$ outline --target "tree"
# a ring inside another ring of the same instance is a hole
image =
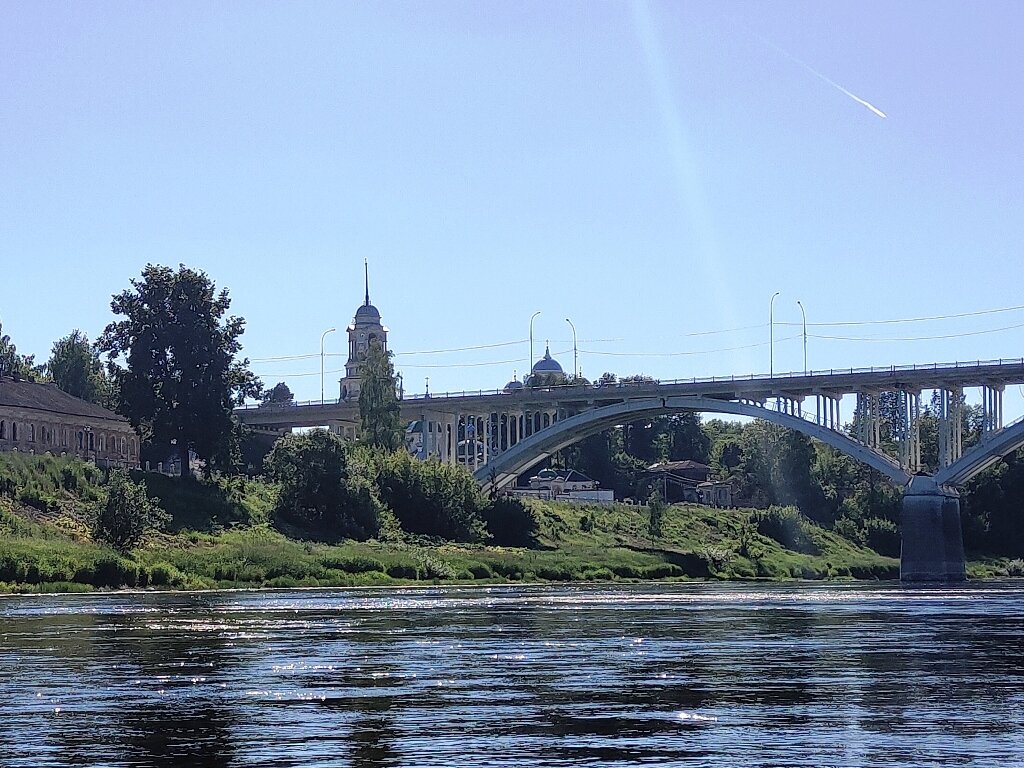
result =
[[[292,405],[294,402],[294,396],[288,385],[284,382],[279,382],[270,389],[265,392],[262,397],[262,404],[267,406],[280,405]]]
[[[39,372],[34,366],[34,356],[27,356],[19,355],[15,346],[8,335],[2,334],[2,324],[0,324],[0,376],[12,376],[35,380]]]
[[[247,396],[258,397],[261,383],[248,369],[248,360],[235,359],[242,348],[239,339],[245,328],[244,318],[225,315],[231,304],[226,288],[219,291],[205,273],[180,265],[178,270],[151,264],[144,268],[141,279],[132,279],[132,288],[112,297],[111,311],[126,318],[108,324],[97,345],[109,358],[111,372],[119,387],[119,411],[149,440],[174,444],[184,466],[190,449],[205,460],[208,473],[212,463],[229,464],[232,444],[232,409]],[[126,368],[118,366],[118,357],[123,358]]]
[[[486,505],[486,501],[471,473],[464,467],[444,464],[434,460],[423,462],[412,457],[407,451],[400,450],[377,455],[376,482],[383,502],[392,510],[404,529],[411,533],[435,536],[450,540],[475,542],[484,539],[486,531],[481,515]]]
[[[162,528],[169,516],[159,505],[159,499],[149,497],[143,484],[134,482],[125,470],[113,470],[110,475],[105,499],[96,511],[92,524],[92,533],[94,538],[104,541],[120,551],[124,552],[138,545],[149,530]]]
[[[63,391],[74,396],[93,403],[102,403],[105,398],[106,382],[98,351],[90,344],[87,335],[75,328],[69,335],[60,339],[53,344],[50,358],[46,365],[47,371],[55,384]]]
[[[367,465],[341,437],[321,428],[304,434],[289,434],[278,440],[264,462],[265,471],[281,486],[273,515],[278,523],[295,527],[305,533],[330,540],[340,538],[366,539],[377,536],[392,527],[391,519],[377,498]]]
[[[391,359],[394,354],[389,351],[385,352],[379,343],[371,342],[360,368],[359,406],[361,421],[362,439],[367,445],[391,451],[397,450],[403,446],[403,426],[401,420],[396,381]]]
[[[651,539],[660,538],[663,532],[663,523],[667,506],[659,491],[654,491],[649,498],[647,503],[648,511],[648,531]]]

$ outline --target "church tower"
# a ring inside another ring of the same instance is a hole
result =
[[[342,401],[352,401],[359,399],[360,368],[366,357],[369,344],[375,342],[380,344],[385,352],[387,351],[387,338],[388,330],[382,323],[380,313],[370,302],[368,283],[368,265],[364,260],[365,294],[364,303],[357,309],[353,321],[347,328],[349,345],[348,358],[345,368],[345,377],[340,380],[340,397]]]

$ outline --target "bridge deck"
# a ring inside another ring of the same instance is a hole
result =
[[[816,395],[840,396],[854,393],[904,390],[913,391],[958,387],[1003,386],[1024,383],[1024,359],[1014,359],[880,368],[838,369],[801,373],[716,377],[644,382],[622,382],[605,385],[571,385],[521,390],[510,393],[498,390],[406,396],[401,402],[402,417],[411,421],[427,414],[475,414],[559,406],[587,408],[638,398],[684,396],[731,400],[765,401],[777,397],[800,398]],[[236,409],[235,413],[244,424],[281,429],[359,421],[358,402],[316,402],[283,406],[260,407],[253,405]]]

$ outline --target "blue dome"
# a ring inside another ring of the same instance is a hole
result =
[[[378,310],[371,304],[366,303],[358,308],[355,314],[355,318],[357,321],[361,319],[375,321],[379,321],[381,316]]]
[[[563,369],[557,361],[552,358],[549,351],[549,347],[546,346],[545,354],[543,358],[535,363],[532,369],[532,373],[563,373]]]

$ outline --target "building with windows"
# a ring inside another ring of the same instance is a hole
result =
[[[139,463],[139,439],[129,422],[122,417],[100,406],[67,394],[53,384],[42,384],[9,377],[0,377],[0,450],[17,451],[40,454],[69,455],[92,461],[101,466],[122,467],[137,467]]]

